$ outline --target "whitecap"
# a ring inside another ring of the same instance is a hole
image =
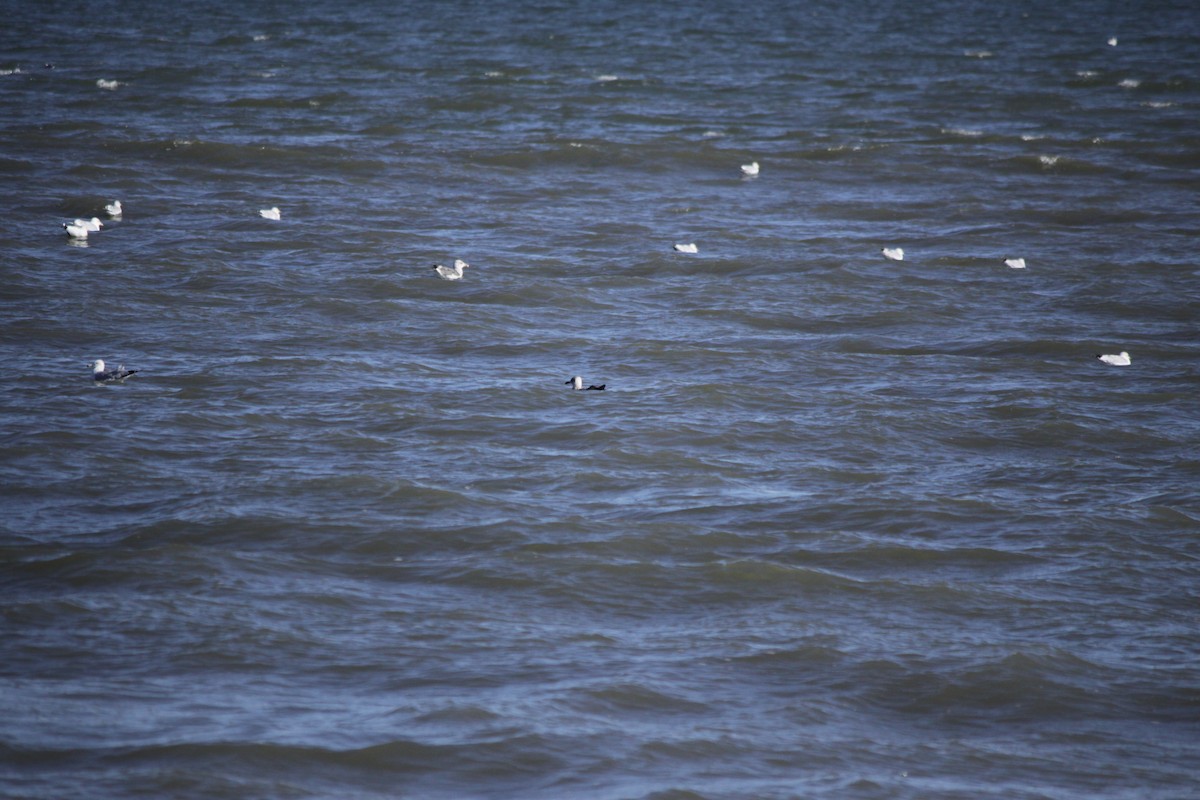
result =
[[[1176,105],[1174,102],[1164,101],[1149,101],[1143,104],[1144,106],[1155,109],[1160,109],[1172,107]]]
[[[1058,161],[1060,157],[1055,155],[1043,155],[1039,156],[1040,163],[1044,166],[1049,167],[1054,166]]]
[[[612,82],[620,80],[620,79],[617,75],[607,74],[596,75],[594,79],[598,82]]]
[[[1080,70],[1075,73],[1077,77],[1081,78],[1088,79],[1094,78],[1098,76],[1098,72],[1091,70]]]
[[[0,69],[0,76],[7,76],[21,73],[20,68],[15,68],[11,69]]]
[[[988,50],[980,49],[978,50],[970,50],[964,51],[964,56],[980,59],[990,58],[994,56],[993,52]]]
[[[1118,85],[1122,88],[1131,89],[1137,88],[1141,85],[1141,81],[1138,79],[1128,78],[1120,81]]]
[[[504,77],[504,72],[496,71],[488,71],[484,73],[484,77],[491,78],[499,78]]]
[[[1107,39],[1108,46],[1115,47],[1118,43],[1118,38],[1114,36]]]
[[[269,40],[270,36],[266,34],[257,34],[252,37],[254,42],[263,42]]]
[[[1038,134],[1021,134],[1020,138],[1024,141],[1028,142],[1033,141],[1037,141],[1046,138],[1042,135]]]
[[[702,133],[702,138],[708,139],[715,138],[721,138],[726,135],[722,132],[714,130],[708,130]]]
[[[124,84],[116,80],[97,79],[96,86],[99,88],[112,91]]]
[[[941,133],[974,138],[983,136],[983,130],[964,128],[943,128]]]

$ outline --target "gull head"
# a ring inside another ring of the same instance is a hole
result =
[[[97,359],[89,364],[95,374],[103,373],[105,370],[105,362],[101,359]]]

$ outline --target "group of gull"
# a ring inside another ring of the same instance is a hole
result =
[[[121,382],[139,370],[128,370],[122,365],[115,370],[107,370],[104,360],[97,360],[91,363],[94,381],[101,383]],[[77,219],[72,223],[62,223],[67,235],[74,240],[86,240],[89,234],[103,229],[103,223],[95,216],[89,220]],[[441,279],[449,281],[461,280],[469,264],[461,259],[455,259],[452,266],[448,267],[441,264],[433,264],[433,270]],[[1131,358],[1127,351],[1122,351],[1118,354],[1097,354],[1096,358],[1110,366],[1130,366]],[[606,384],[584,386],[583,377],[576,375],[565,381],[573,390],[590,391],[602,391],[606,389]],[[886,259],[902,262],[906,256],[902,247],[882,247],[881,252]],[[748,179],[759,176],[760,166],[756,160],[740,166],[742,174]],[[120,219],[123,212],[120,200],[115,200],[104,208],[111,219]],[[694,243],[675,243],[672,248],[679,253],[697,254],[700,248]],[[281,212],[277,206],[257,212],[262,218],[275,221],[281,220]],[[1023,257],[1005,258],[1003,263],[1011,269],[1026,269],[1026,263]]]

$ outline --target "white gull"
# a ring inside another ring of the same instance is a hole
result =
[[[113,202],[105,206],[105,211],[111,218],[118,218],[122,216],[123,212],[122,204],[120,200],[114,200]]]
[[[125,369],[124,365],[120,365],[116,370],[108,371],[103,360],[98,359],[88,365],[93,368],[93,380],[97,382],[106,383],[123,381],[126,378],[138,372],[138,370],[129,370]]]
[[[269,209],[260,209],[258,213],[263,218],[277,221],[281,219],[280,211],[278,207],[273,207]]]
[[[1115,366],[1129,366],[1131,363],[1131,357],[1127,351],[1122,351],[1118,354],[1099,354],[1095,357],[1105,364]]]
[[[904,250],[901,248],[891,248],[883,247],[881,252],[885,258],[892,260],[900,261],[904,260]]]
[[[606,384],[594,385],[589,385],[584,389],[582,376],[576,375],[564,382],[567,384],[571,384],[574,391],[575,390],[591,390],[602,391],[606,389]]]
[[[452,267],[447,267],[440,264],[435,264],[433,268],[439,276],[443,279],[452,281],[461,279],[464,274],[463,270],[471,265],[460,259],[456,259]]]
[[[1024,258],[1009,258],[1004,261],[1005,265],[1013,269],[1026,269],[1026,263]]]
[[[673,250],[683,253],[693,254],[698,253],[698,246],[694,243],[687,243],[685,244],[677,243],[673,245]]]
[[[760,170],[758,162],[756,161],[747,164],[741,165],[741,170],[744,175],[752,177],[758,175]]]

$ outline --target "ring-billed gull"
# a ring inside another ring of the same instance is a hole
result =
[[[1024,258],[1009,258],[1004,261],[1005,265],[1013,269],[1026,269],[1026,263]]]
[[[571,384],[574,390],[591,390],[602,391],[606,389],[606,384],[594,385],[590,385],[585,388],[584,389],[582,376],[574,376],[566,381],[565,384]]]
[[[471,265],[460,259],[456,259],[452,267],[447,267],[440,264],[436,264],[432,267],[438,275],[443,279],[448,280],[460,280],[463,276],[463,270]]]
[[[263,218],[277,221],[281,219],[280,210],[278,207],[273,207],[269,209],[260,209],[258,214]]]
[[[89,231],[88,227],[71,223],[63,223],[63,227],[68,237],[75,240],[87,240]]]
[[[105,211],[111,218],[118,218],[122,216],[123,210],[122,205],[120,200],[114,200],[113,202],[105,206]]]
[[[895,247],[897,248],[891,248],[885,247],[881,249],[882,255],[886,258],[891,260],[902,261],[904,260],[904,252],[903,248]]]
[[[1105,364],[1115,366],[1129,366],[1131,363],[1131,357],[1127,351],[1122,351],[1118,354],[1099,354],[1095,357]]]
[[[103,228],[103,224],[97,217],[93,217],[89,220],[79,219],[75,219],[73,223],[74,226],[83,228],[89,232],[98,232]]]
[[[138,372],[138,370],[128,370],[121,364],[116,370],[108,371],[103,360],[97,359],[89,365],[93,370],[93,380],[97,382],[107,383],[123,381],[126,378]]]
[[[698,246],[694,243],[677,243],[673,245],[673,250],[683,253],[693,254],[698,253]]]
[[[750,163],[741,165],[741,170],[744,175],[749,176],[757,176],[761,170],[757,161],[754,161]]]

